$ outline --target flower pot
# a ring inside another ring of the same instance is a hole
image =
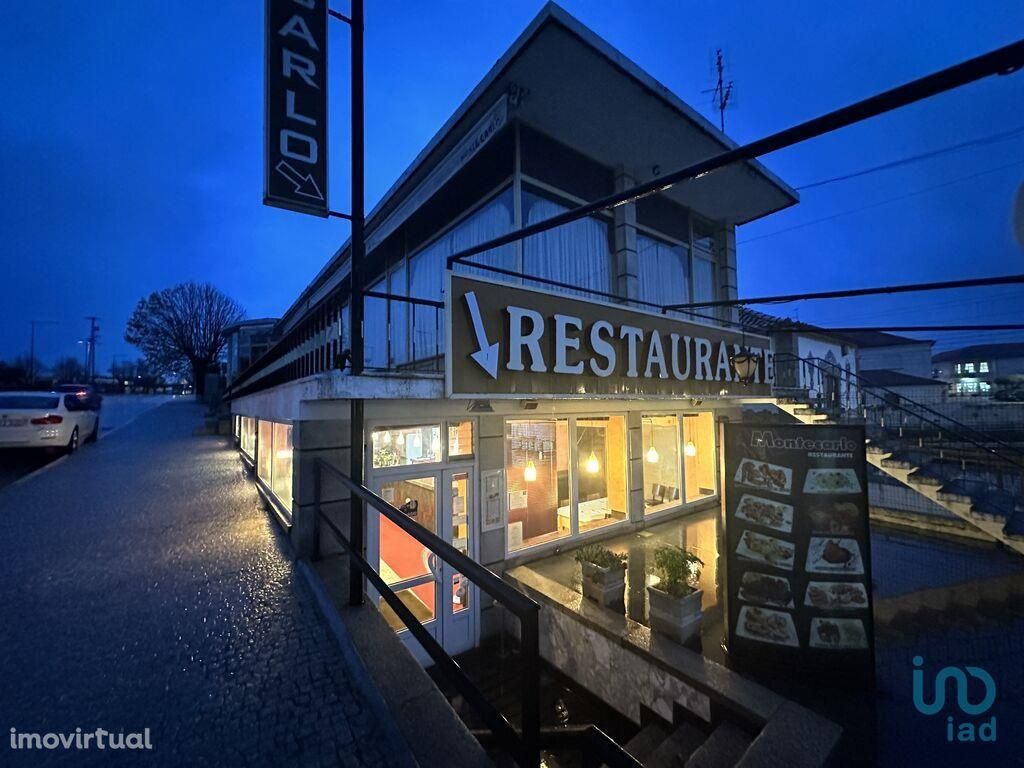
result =
[[[624,610],[625,572],[625,565],[604,567],[588,562],[581,563],[583,597],[594,600],[605,607]]]
[[[672,638],[680,643],[685,643],[700,633],[702,615],[701,608],[703,591],[698,589],[682,597],[677,597],[654,586],[647,586],[650,610],[649,611],[649,622],[651,629]]]

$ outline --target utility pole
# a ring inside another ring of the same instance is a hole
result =
[[[34,319],[30,321],[30,344],[29,367],[28,375],[29,383],[34,384],[36,376],[35,337],[36,325],[56,325],[58,321],[44,320],[36,320]]]
[[[725,81],[725,67],[723,50],[718,48],[715,55],[715,67],[717,74],[717,81],[715,87],[701,92],[713,94],[713,107],[719,112],[720,120],[720,129],[724,134],[725,128],[725,113],[733,94],[734,82],[731,80]]]
[[[95,316],[87,316],[84,318],[90,321],[90,332],[88,340],[86,369],[88,382],[90,384],[94,383],[95,377],[95,353],[99,330],[97,322],[99,318]]]

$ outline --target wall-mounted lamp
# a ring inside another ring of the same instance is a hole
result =
[[[741,347],[739,351],[733,353],[730,357],[730,362],[733,372],[733,378],[738,381],[747,384],[752,383],[757,374],[760,364],[761,356],[752,352],[749,347]]]

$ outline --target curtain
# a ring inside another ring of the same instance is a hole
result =
[[[686,247],[681,245],[672,245],[648,236],[637,233],[637,245],[639,265],[639,296],[641,300],[661,305],[689,303],[689,267]]]
[[[608,222],[594,217],[587,217],[528,238],[524,242],[523,274],[541,277],[604,292],[611,292],[612,285],[611,274],[612,258]],[[526,225],[537,223],[567,210],[566,207],[524,190],[523,197],[524,218]],[[568,293],[594,298],[587,290],[573,290]],[[552,288],[538,282],[538,288]]]
[[[710,258],[695,254],[694,263],[694,302],[715,301],[715,263]]]

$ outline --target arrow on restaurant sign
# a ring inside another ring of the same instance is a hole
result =
[[[294,185],[296,193],[304,196],[322,201],[324,198],[315,180],[311,174],[304,175],[295,169],[288,163],[282,160],[275,165],[275,170]]]
[[[470,354],[470,355],[492,379],[497,379],[498,357],[498,343],[489,344],[475,292],[471,291],[463,295],[470,313],[479,350]]]

